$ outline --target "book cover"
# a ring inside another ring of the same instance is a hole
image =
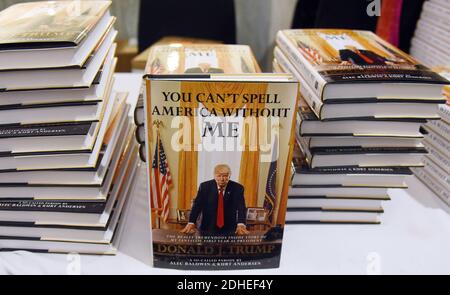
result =
[[[446,80],[431,70],[422,65],[412,57],[383,40],[373,33],[368,31],[325,29],[300,29],[296,30],[284,30],[279,32],[277,36],[277,44],[291,60],[308,83],[316,92],[318,96],[322,97],[326,84],[365,83],[379,82],[392,83],[410,83],[445,84]]]
[[[0,12],[0,50],[15,49],[45,48],[58,47],[77,46],[87,35],[109,8],[112,3],[109,1],[44,1],[40,2],[16,4]]]
[[[442,200],[448,205],[450,205],[450,194],[448,188],[447,188],[440,184],[440,183],[436,178],[432,176],[432,173],[426,168],[415,168],[414,167],[413,172],[418,179],[420,180],[432,191]]]
[[[294,130],[297,105],[298,84],[287,75],[269,75],[259,74],[243,79],[242,75],[212,75],[202,79],[186,79],[186,75],[166,79],[151,75],[146,78],[147,97],[145,101],[147,138],[148,171],[149,193],[152,211],[153,259],[155,267],[185,269],[207,269],[211,270],[234,269],[274,268],[279,266],[288,192],[291,175],[291,163],[295,137]]]
[[[437,133],[432,129],[426,126],[424,126],[424,131],[425,129],[426,134],[424,135],[428,142],[429,142],[434,146],[438,147],[441,151],[445,151],[445,154],[449,156],[450,158],[450,142],[447,137],[442,136],[438,133]]]
[[[290,42],[296,44],[298,51],[313,67],[317,71],[329,82],[382,81],[394,82],[399,81],[405,81],[416,82],[421,80],[430,83],[444,83],[445,79],[440,78],[436,73],[420,64],[413,58],[369,31],[322,29],[312,29],[308,30],[286,30],[282,32]]]
[[[160,45],[154,46],[150,52],[145,71],[146,74],[155,75],[186,74],[207,74],[220,73],[235,74],[256,73],[261,71],[249,46],[243,45],[200,44],[173,44],[169,45]]]

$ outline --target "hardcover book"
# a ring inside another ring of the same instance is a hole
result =
[[[111,61],[114,57],[117,45],[114,42],[118,34],[116,30],[110,28],[108,33],[105,34],[99,44],[84,65],[80,68],[64,68],[38,69],[27,71],[22,70],[0,71],[0,90],[5,91],[34,90],[56,89],[67,88],[91,87],[101,67],[106,60]]]
[[[448,187],[443,186],[433,175],[431,171],[426,167],[424,168],[415,168],[414,167],[413,172],[422,182],[448,205],[450,206],[450,195]]]
[[[441,87],[449,82],[414,59],[369,31],[340,30],[328,29],[283,30],[277,33],[277,44],[283,52],[319,98],[323,101],[345,99],[361,100],[366,99],[397,99],[402,100],[408,98],[421,99],[423,100],[441,98]]]
[[[319,224],[323,223],[328,224],[328,223],[333,224],[380,224],[379,217],[383,210],[382,208],[376,209],[368,209],[364,211],[356,210],[350,210],[346,209],[342,210],[336,209],[308,208],[288,208],[286,215],[287,215],[286,224]]]
[[[301,137],[315,137],[319,136],[326,137],[347,137],[370,138],[393,138],[397,139],[402,138],[423,138],[423,135],[419,132],[422,121],[393,121],[391,120],[387,121],[378,119],[368,118],[364,120],[328,121],[320,121],[310,109],[300,109],[298,113],[297,126],[298,132]]]
[[[292,180],[292,187],[316,187],[320,186],[325,187],[374,187],[397,188],[406,188],[405,182],[405,177],[413,173],[407,168],[377,167],[346,167],[314,168],[309,168],[306,164],[306,160],[302,160],[294,159],[296,173]],[[298,164],[295,162],[302,162]]]
[[[366,98],[362,100],[351,99],[327,100],[324,103],[302,76],[284,55],[277,46],[274,52],[276,58],[284,72],[288,73],[292,73],[302,86],[300,90],[302,96],[315,114],[321,120],[363,120],[367,119],[390,120],[399,120],[408,121],[412,120],[439,119],[437,115],[438,103],[445,103],[445,99],[441,97],[433,99],[417,99],[411,98],[407,99],[389,98]]]
[[[113,79],[113,74],[114,74],[117,62],[115,58],[110,60],[106,60],[102,67],[95,77],[91,87],[87,88],[70,88],[56,89],[34,90],[12,91],[8,91],[0,92],[0,108],[15,106],[33,105],[40,104],[67,103],[85,101],[93,101],[103,99],[105,91]]]
[[[4,10],[0,14],[0,50],[17,49],[60,47],[75,46],[79,44],[99,21],[109,8],[112,2],[108,1],[43,1],[41,2],[16,4]]]
[[[162,74],[205,74],[220,73],[235,74],[256,73],[261,71],[249,46],[243,45],[200,44],[189,44],[187,45],[173,44],[171,45],[157,45],[151,50],[145,72],[147,74],[155,75]]]
[[[339,167],[367,167],[419,167],[423,166],[423,157],[428,151],[424,148],[349,148],[345,147],[341,148],[336,147],[308,149],[304,140],[300,138],[299,143],[300,147],[305,155],[308,165],[312,168],[316,168],[320,167],[324,168]]]
[[[103,140],[108,129],[108,124],[110,123],[112,115],[112,110],[119,104],[125,105],[125,101],[128,94],[126,93],[117,93],[113,92],[108,100],[100,128],[97,132],[97,134],[92,146],[85,150],[71,150],[48,152],[35,151],[27,152],[21,152],[11,151],[0,153],[0,170],[11,170],[16,169],[20,170],[49,169],[76,168],[90,168],[95,167],[103,145]]]
[[[234,269],[274,268],[279,266],[288,190],[291,177],[291,164],[295,138],[294,134],[297,103],[298,85],[290,75],[268,74],[238,75],[205,74],[196,78],[189,76],[172,76],[150,75],[146,77],[146,96],[145,103],[149,193],[152,213],[153,258],[155,267],[185,269],[207,269],[211,270]]]

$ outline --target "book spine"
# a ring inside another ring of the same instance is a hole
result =
[[[281,30],[277,34],[276,40],[277,44],[281,50],[287,57],[302,76],[305,77],[306,82],[310,85],[314,92],[316,96],[320,98],[321,101],[323,101],[323,90],[326,84],[326,82],[323,78],[306,59],[307,58],[303,57],[296,47]]]
[[[140,124],[139,119],[138,121],[139,113],[142,109],[143,111],[143,108],[138,106],[137,105],[134,111],[134,122],[136,126],[139,126]]]
[[[422,19],[426,19],[433,23],[434,24],[444,29],[448,28],[450,25],[450,20],[447,20],[446,13],[442,14],[438,6],[428,1],[427,0],[424,4],[421,16]]]
[[[447,173],[440,167],[435,163],[428,157],[426,157],[423,159],[425,166],[425,167],[435,179],[439,181],[441,185],[445,187],[450,188],[450,181],[449,174]]]
[[[145,137],[143,137],[145,134],[145,127],[141,125],[142,126],[138,126],[135,131],[135,135],[136,139],[139,144],[145,144]]]
[[[434,47],[428,43],[416,37],[415,37],[411,40],[413,48],[417,48],[417,49],[422,55],[421,54],[421,59],[422,59],[429,64],[433,65],[445,64],[445,53],[438,48]]]
[[[146,162],[146,147],[145,143],[143,144],[141,144],[139,148],[139,155],[140,159],[144,162]]]
[[[425,135],[425,138],[434,146],[438,148],[443,151],[446,151],[446,155],[450,155],[450,143],[441,136],[436,133],[435,132],[433,129],[427,129],[428,133],[428,134]]]
[[[145,84],[143,83],[140,90],[137,103],[134,112],[134,121],[137,126],[144,125],[145,121],[144,110],[144,100]]]
[[[448,172],[450,172],[450,159],[442,153],[443,152],[439,150],[426,140],[425,141],[425,146],[433,160],[434,161],[440,163],[442,168]]]
[[[92,123],[88,122],[89,123],[69,124],[40,124],[25,126],[16,125],[18,126],[12,126],[0,127],[0,138],[8,138],[31,137],[56,136],[67,136],[84,135],[88,134],[89,130],[91,129]]]
[[[54,201],[30,200],[0,200],[0,211],[28,211],[55,212],[78,213],[86,213],[99,214],[103,212],[105,208],[106,204],[105,202],[76,202]]]
[[[440,135],[445,138],[450,138],[450,125],[441,120],[432,120],[427,123],[427,127],[428,126],[435,131]]]
[[[272,63],[272,71],[275,73],[286,73],[281,67],[279,64],[278,60],[274,59]]]
[[[450,106],[446,105],[446,104],[439,105],[439,107],[438,114],[444,122],[449,123],[450,123]]]
[[[420,181],[421,181],[441,199],[448,205],[450,205],[450,195],[449,191],[443,188],[431,175],[427,174],[427,171],[423,168],[415,168],[414,167],[413,172]]]
[[[311,89],[306,83],[303,77],[299,73],[286,58],[279,48],[275,48],[274,54],[278,61],[283,71],[293,74],[296,79],[300,82],[300,91],[302,96],[305,100],[308,105],[314,112],[318,118],[321,118],[321,111],[323,103],[320,99]]]
[[[446,42],[442,40],[439,36],[437,36],[431,31],[424,27],[418,27],[415,32],[415,36],[422,41],[432,45],[435,49],[436,50],[440,50],[445,53],[445,54],[450,55],[450,47],[448,47]]]

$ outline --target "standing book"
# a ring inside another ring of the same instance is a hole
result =
[[[273,268],[279,266],[288,192],[291,175],[291,164],[295,138],[295,123],[297,104],[298,85],[290,75],[266,74],[232,75],[207,74],[196,77],[150,75],[145,77],[146,93],[145,105],[148,166],[149,198],[151,202],[153,260],[156,267],[181,269],[206,270]]]

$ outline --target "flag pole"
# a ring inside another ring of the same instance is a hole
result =
[[[159,152],[160,146],[160,127],[163,125],[161,120],[154,120],[153,122],[153,126],[156,127],[156,131],[157,135],[156,140],[156,147],[155,152],[157,156],[157,167],[156,165],[159,175],[160,159],[159,157],[160,151]],[[159,229],[161,225],[161,211],[162,211],[158,203],[158,207],[156,210],[158,218],[158,219]],[[159,202],[160,198],[160,196],[158,199]],[[158,174],[158,178],[159,180],[159,176]],[[159,189],[158,187],[158,191],[159,193]]]

